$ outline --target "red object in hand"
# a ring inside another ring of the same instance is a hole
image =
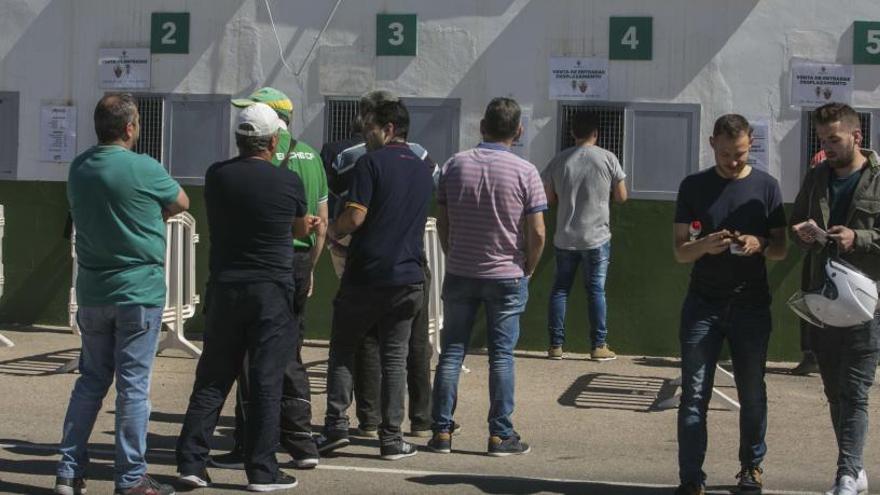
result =
[[[689,225],[689,239],[692,241],[698,237],[702,230],[702,226],[700,221],[696,220]]]

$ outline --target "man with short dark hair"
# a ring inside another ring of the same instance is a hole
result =
[[[107,94],[97,104],[94,114],[95,128],[99,143],[80,155],[71,163],[67,187],[71,215],[77,231],[76,247],[78,270],[76,289],[79,306],[77,315],[82,341],[80,373],[73,390],[64,423],[55,489],[58,495],[78,495],[86,492],[85,477],[88,466],[87,442],[108,389],[116,377],[116,450],[114,479],[117,495],[166,495],[175,493],[170,486],[159,484],[146,474],[146,441],[149,418],[149,384],[166,295],[165,277],[166,227],[162,219],[189,209],[189,198],[160,163],[147,155],[139,155],[131,151],[139,136],[140,126],[136,100],[129,94]]]
[[[438,192],[438,215],[437,226],[441,245],[447,256],[447,271],[443,287],[444,327],[441,336],[441,351],[434,382],[432,413],[434,434],[427,447],[437,453],[450,453],[461,364],[467,353],[474,322],[481,304],[486,310],[489,368],[488,454],[492,456],[505,456],[528,453],[530,448],[513,428],[511,417],[514,409],[514,351],[520,332],[519,320],[528,300],[528,281],[537,266],[544,244],[543,212],[547,209],[547,201],[538,172],[534,165],[512,153],[509,146],[522,134],[520,106],[512,98],[495,98],[488,105],[480,125],[483,140],[476,148],[458,153],[443,165]]]
[[[880,159],[874,151],[860,148],[863,140],[858,114],[847,104],[831,103],[818,108],[813,114],[816,134],[825,156],[819,164],[808,171],[794,204],[790,221],[792,239],[806,251],[804,260],[806,275],[802,289],[815,290],[824,285],[826,261],[831,257],[838,257],[863,272],[875,281],[880,279],[880,213]],[[820,328],[811,325],[810,341],[819,369],[830,408],[831,420],[838,446],[837,470],[834,485],[828,493],[835,495],[854,495],[868,492],[868,484],[862,455],[868,428],[868,399],[880,355],[880,317],[876,312],[873,319],[865,324],[843,328],[834,327]],[[835,247],[823,245],[808,230],[794,228],[803,222],[809,222],[826,231]]]
[[[413,319],[423,305],[424,279],[423,236],[432,189],[431,172],[422,159],[414,154],[405,140],[410,118],[405,107],[401,102],[383,102],[365,120],[365,137],[369,152],[361,157],[354,167],[351,188],[343,210],[328,232],[331,242],[347,235],[352,235],[340,288],[334,303],[327,386],[327,409],[323,434],[317,439],[321,454],[349,445],[347,411],[352,401],[354,358],[368,333],[377,332],[381,358],[381,422],[379,426],[380,454],[383,460],[397,460],[418,453],[413,445],[403,440],[400,425],[403,419],[406,384],[406,362]]]
[[[753,130],[745,118],[735,113],[718,117],[709,141],[715,155],[715,166],[686,177],[681,183],[677,199],[673,231],[675,260],[681,263],[693,263],[689,289],[681,311],[680,341],[681,349],[681,399],[678,412],[679,476],[682,483],[675,492],[679,495],[704,494],[706,475],[702,470],[707,444],[706,417],[712,391],[716,366],[724,341],[728,341],[740,405],[739,493],[760,493],[762,489],[762,462],[766,453],[767,399],[764,379],[768,344],[771,330],[770,296],[765,259],[780,260],[786,256],[785,216],[779,184],[771,175],[747,165]]]
[[[576,144],[555,156],[542,173],[545,190],[550,204],[558,203],[556,229],[554,237],[556,272],[548,309],[548,327],[550,336],[549,359],[562,359],[565,336],[565,321],[567,301],[579,264],[583,263],[584,283],[588,297],[588,311],[590,324],[591,358],[598,361],[616,360],[616,355],[607,344],[605,283],[610,262],[611,242],[609,200],[622,204],[627,198],[624,172],[617,157],[609,151],[597,146],[599,121],[594,112],[578,111],[571,118],[571,132]]]
[[[293,253],[291,247],[294,238],[305,236],[321,227],[320,218],[308,215],[302,180],[289,169],[275,166],[270,162],[279,142],[279,130],[286,127],[273,109],[263,103],[257,103],[240,111],[235,131],[239,157],[213,164],[207,171],[205,179],[205,199],[211,240],[208,287],[206,293],[205,345],[197,367],[195,382],[177,445],[177,464],[181,482],[191,487],[205,487],[211,483],[206,470],[212,435],[224,402],[247,357],[249,387],[244,440],[245,469],[249,483],[247,490],[263,492],[286,489],[296,486],[297,480],[279,469],[275,455],[279,440],[279,422],[284,371],[296,352],[297,340],[294,308]]]
[[[409,400],[407,411],[410,421],[410,433],[415,436],[430,436],[431,392],[430,362],[433,351],[429,339],[428,305],[431,274],[426,260],[424,264],[425,280],[424,302],[421,309],[414,318],[407,359],[407,391]],[[374,111],[380,103],[400,101],[398,97],[386,90],[376,90],[363,95],[359,102],[359,112],[352,125],[355,132],[351,139],[324,145],[321,156],[330,161],[328,171],[334,178],[331,182],[331,190],[338,195],[338,199],[344,203],[357,160],[368,151],[362,131],[365,117]],[[378,437],[378,427],[380,420],[380,395],[381,369],[378,336],[373,332],[368,332],[355,359],[354,393],[356,404],[356,415],[359,423],[355,435],[370,438]],[[417,163],[429,168],[436,177],[440,170],[421,145],[406,141],[412,152],[422,160]],[[341,253],[349,238],[343,238],[330,253],[337,274],[342,275],[345,259]]]

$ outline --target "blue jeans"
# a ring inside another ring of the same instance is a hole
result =
[[[838,446],[838,477],[846,474],[856,477],[864,465],[862,456],[868,428],[868,400],[880,354],[880,317],[876,313],[874,319],[863,325],[847,328],[812,328],[811,340],[820,370],[826,396],[828,400],[832,423]]]
[[[565,318],[567,301],[579,263],[583,262],[583,279],[588,298],[588,311],[591,328],[590,337],[592,349],[605,345],[607,334],[606,318],[607,310],[605,294],[605,286],[610,259],[610,240],[596,248],[587,250],[567,250],[556,248],[556,274],[550,297],[548,312],[548,326],[551,346],[563,346],[565,339]]]
[[[117,488],[127,488],[136,484],[146,472],[146,441],[150,410],[149,395],[151,373],[161,326],[162,308],[137,305],[79,307],[77,318],[82,335],[82,348],[79,365],[80,375],[74,386],[63,426],[63,435],[59,450],[61,458],[57,467],[57,475],[64,477],[84,477],[89,463],[87,444],[103,400],[115,376],[117,393],[115,409],[115,444],[114,480]]]
[[[678,415],[679,475],[682,483],[704,483],[706,476],[702,470],[707,444],[706,415],[711,397],[716,366],[723,343],[726,338],[730,349],[739,401],[741,405],[739,421],[740,433],[739,462],[743,466],[755,467],[760,465],[766,453],[767,399],[764,379],[768,344],[771,330],[770,306],[752,306],[738,305],[730,300],[710,301],[690,291],[682,308],[680,334],[682,369],[682,392]]]
[[[444,324],[441,334],[441,351],[434,381],[432,410],[433,430],[451,432],[461,366],[466,355],[476,315],[481,304],[485,305],[489,363],[489,384],[490,404],[488,418],[490,435],[506,438],[515,433],[510,417],[514,409],[514,392],[515,388],[513,352],[519,337],[520,329],[520,316],[524,311],[528,297],[528,278],[498,279],[486,279],[470,278],[447,274],[443,283]]]

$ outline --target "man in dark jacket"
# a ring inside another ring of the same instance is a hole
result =
[[[813,115],[818,140],[826,154],[825,160],[808,172],[795,201],[790,221],[792,227],[808,221],[825,230],[835,246],[830,247],[818,242],[809,229],[792,229],[791,237],[806,251],[805,261],[809,266],[807,289],[821,288],[825,281],[825,266],[829,255],[835,254],[876,281],[880,277],[880,160],[873,150],[859,148],[863,141],[858,114],[848,105],[833,103],[818,108]],[[880,354],[880,319],[875,312],[874,318],[865,324],[843,328],[813,328],[811,335],[812,348],[816,356],[830,408],[831,418],[839,449],[837,471],[834,485],[829,493],[845,495],[866,492],[868,487],[862,456],[868,425],[868,398]]]

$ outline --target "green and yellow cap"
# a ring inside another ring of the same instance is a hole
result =
[[[252,93],[249,97],[241,99],[232,99],[231,104],[237,107],[247,107],[256,103],[263,103],[267,105],[289,121],[292,113],[293,107],[291,100],[282,92],[271,87],[263,87]]]

